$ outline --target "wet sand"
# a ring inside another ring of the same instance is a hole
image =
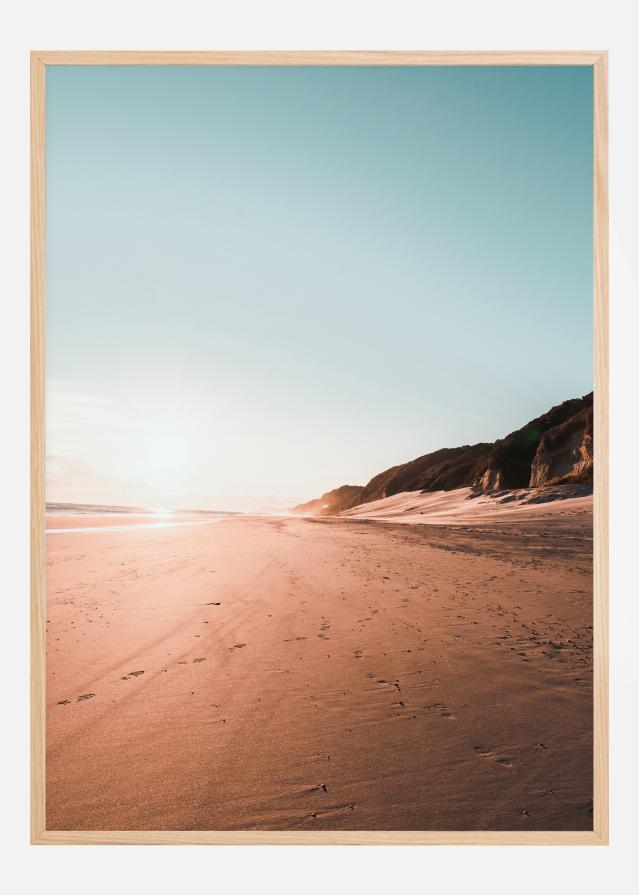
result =
[[[592,535],[590,514],[564,515],[478,525],[417,525],[354,519],[230,518],[218,524],[144,530],[59,533],[47,536],[47,828],[61,830],[329,830],[583,830],[592,828]]]

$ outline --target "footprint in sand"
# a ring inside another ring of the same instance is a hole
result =
[[[138,677],[144,674],[144,670],[139,670],[137,671],[129,672],[129,673],[121,678],[123,680],[128,680],[133,677],[133,678]]]
[[[511,759],[503,756],[497,757],[489,748],[482,746],[475,746],[474,751],[483,758],[488,758],[494,761],[498,766],[510,768],[514,765],[513,764]]]
[[[442,703],[434,703],[426,706],[426,708],[429,712],[433,712],[438,715],[442,717],[452,718],[453,716],[452,712],[449,707]]]
[[[85,694],[78,696],[76,701],[79,702],[86,701],[91,699],[95,697],[95,693],[88,693],[90,694]]]
[[[71,701],[68,699],[63,699],[65,700],[58,701],[57,704],[60,705],[66,705],[70,704]]]
[[[354,811],[354,803],[343,805],[337,805],[323,810],[310,813],[305,816],[305,819],[311,819],[316,820],[316,819],[332,815],[344,811]]]
[[[308,791],[310,793],[316,793],[321,791],[322,792],[327,793],[328,791],[326,784],[323,784],[311,787]]]
[[[198,657],[200,658],[195,658],[191,661],[194,663],[199,663],[205,661],[206,661],[206,657]]]
[[[234,647],[229,648],[229,651],[232,651],[237,650],[243,648],[248,644],[244,643],[239,643],[232,646]]]

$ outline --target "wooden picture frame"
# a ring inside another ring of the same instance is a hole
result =
[[[592,845],[608,843],[608,188],[607,53],[602,51],[496,52],[349,51],[303,52],[239,52],[33,51],[31,55],[31,624],[31,842],[37,844],[213,844],[375,844]],[[593,831],[555,832],[400,831],[335,832],[105,831],[58,831],[45,829],[45,490],[44,418],[45,196],[45,73],[48,66],[80,66],[155,65],[170,66],[263,65],[298,66],[311,65],[394,66],[585,66],[592,69],[594,106],[593,232],[594,236],[594,379],[596,462],[594,493],[594,810]]]

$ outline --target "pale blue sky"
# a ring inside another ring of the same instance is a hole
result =
[[[49,67],[47,71],[47,358],[50,499],[215,503],[218,494],[307,498],[344,482],[363,483],[379,470],[434,449],[500,437],[550,406],[592,388],[592,72],[586,67],[377,67]]]

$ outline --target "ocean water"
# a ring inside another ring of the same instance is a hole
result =
[[[172,527],[215,524],[223,519],[236,514],[211,510],[175,510],[158,508],[129,507],[98,505],[48,503],[46,507],[47,520],[61,517],[78,519],[78,524],[69,527],[47,526],[46,534],[60,534],[134,530],[142,528],[151,529]],[[91,526],[91,521],[100,519],[100,524]]]

